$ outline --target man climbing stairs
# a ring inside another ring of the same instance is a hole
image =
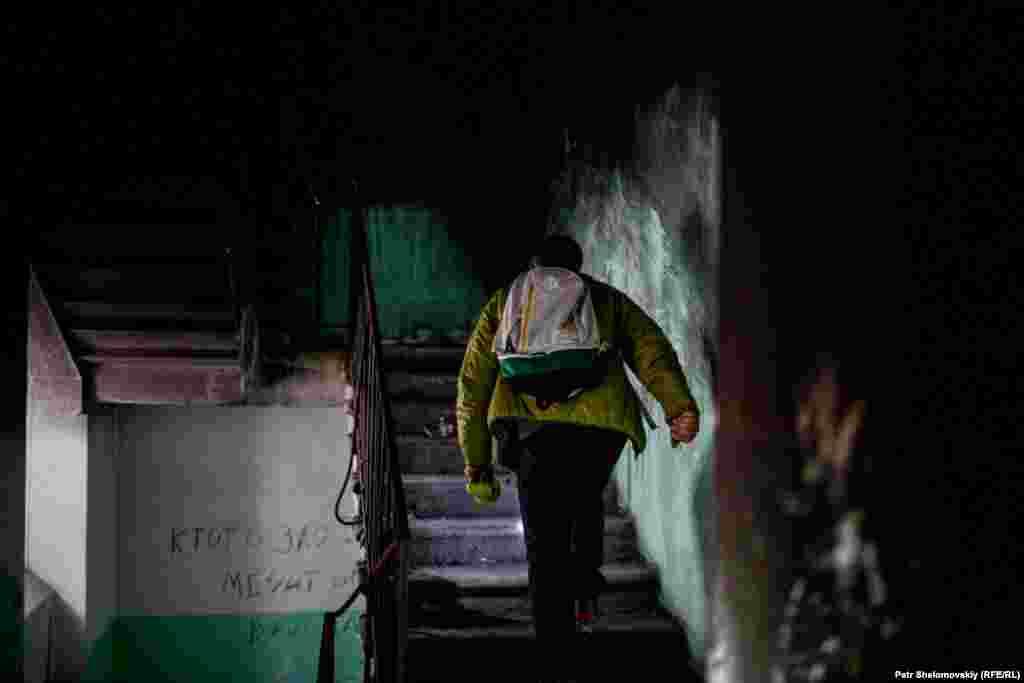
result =
[[[462,457],[454,434],[442,427],[453,422],[457,378],[465,347],[386,345],[387,381],[410,520],[409,630],[406,661],[407,683],[514,680],[531,682],[544,667],[535,646],[527,591],[528,569],[514,473],[498,470],[504,491],[495,506],[478,506],[465,491]],[[576,668],[578,681],[606,681],[622,676],[662,678],[666,672],[675,680],[701,680],[689,666],[691,659],[683,629],[657,604],[657,569],[639,554],[633,520],[620,506],[613,480],[604,495],[606,517],[603,574],[609,586],[601,598],[599,616],[581,636]]]

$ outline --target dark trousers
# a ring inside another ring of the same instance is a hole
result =
[[[626,440],[624,435],[608,430],[572,425],[547,425],[519,443],[518,490],[528,559],[530,592],[536,637],[539,645],[557,657],[566,655],[575,635],[574,601],[578,598],[596,598],[605,584],[599,569],[604,555],[604,508],[602,495]]]

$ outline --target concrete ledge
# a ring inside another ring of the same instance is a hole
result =
[[[192,405],[238,403],[243,397],[243,373],[241,367],[224,365],[202,366],[183,362],[179,367],[153,366],[143,363],[134,365],[108,364],[96,365],[92,372],[93,399],[103,403],[121,403],[145,405]]]

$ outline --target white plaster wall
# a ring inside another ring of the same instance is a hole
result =
[[[336,523],[332,510],[349,461],[348,418],[340,407],[253,406],[173,408],[136,406],[119,410],[118,529],[119,614],[126,616],[143,615],[280,613],[338,608],[354,587],[358,549],[352,529]],[[351,485],[341,511],[348,517],[353,513]]]
[[[87,468],[88,461],[87,416],[54,417],[47,414],[42,404],[34,400],[29,389],[26,473],[26,528],[25,555],[27,568],[57,592],[58,599],[49,639],[58,645],[48,669],[59,678],[74,677],[85,668],[86,576]]]
[[[112,408],[90,410],[88,423],[87,536],[86,568],[87,590],[86,596],[87,616],[86,633],[90,646],[103,636],[117,615],[117,472],[117,432],[116,411]]]

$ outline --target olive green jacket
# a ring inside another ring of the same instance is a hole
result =
[[[641,420],[642,405],[628,379],[622,362],[614,362],[602,385],[586,391],[567,402],[540,409],[532,397],[512,392],[500,376],[497,358],[492,348],[508,290],[503,288],[493,295],[482,311],[469,341],[458,379],[456,412],[459,443],[466,465],[483,465],[492,463],[491,429],[496,421],[505,419],[568,423],[604,428],[623,433],[630,439],[637,455],[646,447],[646,436]],[[590,287],[601,337],[610,341],[639,380],[661,404],[669,421],[687,410],[698,410],[673,347],[659,327],[640,307],[619,290],[584,275]]]

